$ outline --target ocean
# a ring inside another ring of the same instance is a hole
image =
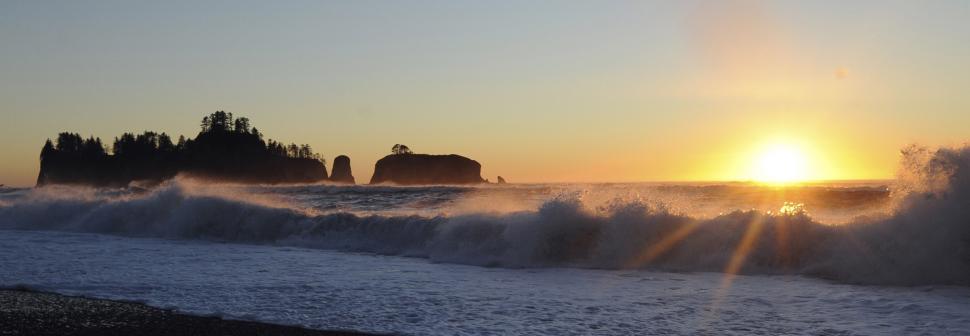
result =
[[[136,301],[189,313],[320,328],[414,335],[611,335],[644,334],[808,335],[970,334],[970,189],[962,171],[950,172],[943,181],[924,174],[892,181],[847,182],[781,186],[735,183],[521,184],[470,186],[347,186],[320,184],[275,186],[212,184],[180,178],[151,188],[98,189],[70,186],[0,190],[0,287],[21,286],[70,295]]]

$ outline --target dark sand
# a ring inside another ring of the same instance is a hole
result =
[[[217,317],[205,317],[182,314],[169,310],[150,307],[143,304],[65,296],[61,295],[20,290],[0,290],[0,335],[365,335],[360,333],[340,331],[324,331],[254,322],[221,319]]]

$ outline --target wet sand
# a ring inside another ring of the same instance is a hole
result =
[[[0,335],[313,335],[317,336],[328,335],[367,335],[348,331],[325,331],[255,322],[222,319],[218,317],[195,316],[183,314],[170,310],[156,308],[136,303],[74,297],[23,290],[0,290]]]

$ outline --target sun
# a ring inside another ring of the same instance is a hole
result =
[[[794,183],[806,180],[807,176],[806,161],[804,153],[798,148],[794,146],[783,144],[773,144],[764,148],[757,156],[752,173],[752,178],[759,182],[777,184],[783,184]]]

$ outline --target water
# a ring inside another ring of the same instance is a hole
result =
[[[601,334],[692,334],[705,330],[718,334],[863,334],[876,335],[918,333],[963,334],[970,332],[970,290],[962,287],[923,287],[907,288],[847,285],[796,276],[737,276],[729,284],[721,273],[670,273],[633,270],[601,270],[550,268],[522,270],[433,263],[420,259],[266,245],[216,244],[204,242],[53,232],[5,231],[0,237],[0,259],[3,263],[0,284],[22,284],[68,294],[142,301],[161,307],[174,307],[182,311],[330,329],[345,329],[425,335],[533,334],[578,335]]]
[[[0,189],[0,286],[22,285],[68,294],[141,301],[188,312],[323,328],[426,335],[479,334],[897,334],[970,334],[970,153],[966,147],[913,154],[905,159],[898,181],[782,187],[737,184],[586,184],[465,187],[275,186],[232,186],[178,180],[150,189],[135,188],[104,190],[74,187]]]

